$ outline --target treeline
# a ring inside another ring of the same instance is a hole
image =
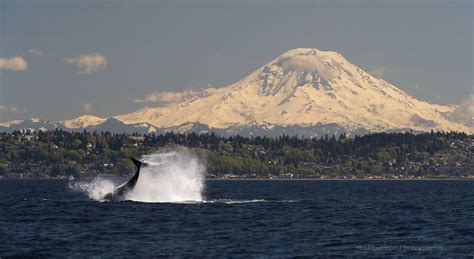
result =
[[[248,138],[239,136],[229,137],[220,137],[213,133],[203,134],[191,133],[187,134],[167,133],[159,135],[113,134],[106,132],[71,132],[60,130],[46,132],[31,133],[20,131],[0,134],[0,176],[13,177],[20,175],[24,177],[57,177],[71,175],[84,175],[92,173],[110,173],[117,174],[128,173],[134,169],[128,157],[153,153],[161,148],[177,145],[193,148],[199,153],[205,153],[207,158],[208,177],[279,178],[306,178],[310,177],[329,178],[364,178],[370,176],[379,178],[396,177],[468,177],[470,168],[474,168],[473,147],[473,136],[462,133],[450,132],[434,132],[422,134],[402,133],[376,133],[348,139],[345,135],[316,138],[306,138],[283,136],[277,138],[259,137]]]

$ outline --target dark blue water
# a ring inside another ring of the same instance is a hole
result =
[[[95,255],[107,257],[118,256],[250,256],[281,255],[285,256],[340,255],[384,256],[389,255],[474,256],[474,181],[208,181],[205,193],[206,199],[218,201],[213,203],[189,204],[166,204],[129,202],[101,203],[89,200],[84,194],[70,190],[66,181],[41,180],[2,180],[0,184],[0,256],[90,256]],[[232,204],[219,202],[227,199],[232,200]]]

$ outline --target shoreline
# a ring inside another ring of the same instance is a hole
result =
[[[287,178],[289,179],[248,179],[243,178],[239,179],[204,179],[207,181],[440,181],[453,180],[457,181],[468,180],[474,180],[474,178],[446,178],[442,179],[438,178],[413,179],[334,179],[321,179],[309,178],[293,179]]]
[[[243,178],[225,179],[207,178],[206,177],[205,181],[474,181],[474,178],[435,178],[413,179],[364,179],[327,179],[307,178],[293,179],[289,178],[275,179],[267,179],[263,178],[259,179]],[[89,180],[93,178],[77,178],[73,179],[57,178],[1,178],[0,181],[9,180],[58,180],[72,181],[79,180]]]

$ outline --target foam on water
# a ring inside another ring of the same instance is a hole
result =
[[[100,177],[95,177],[92,181],[70,182],[69,186],[71,189],[85,193],[89,198],[94,200],[101,201],[106,194],[113,192],[115,187],[114,183],[110,180]]]
[[[244,200],[226,199],[216,199],[212,200],[207,200],[203,202],[205,203],[218,204],[225,204],[229,205],[238,204],[257,203],[289,203],[300,202],[297,200],[276,200],[258,199]]]

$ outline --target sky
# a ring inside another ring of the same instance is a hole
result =
[[[0,121],[37,117],[47,120],[71,119],[83,114],[92,114],[104,117],[130,112],[151,104],[134,102],[155,91],[167,91],[226,86],[241,79],[248,74],[288,50],[302,47],[337,51],[352,63],[385,79],[418,99],[441,104],[457,104],[473,92],[473,34],[473,1],[408,0],[390,1],[349,0],[321,1],[218,0],[198,1],[94,1],[52,0],[22,1],[0,0]]]

